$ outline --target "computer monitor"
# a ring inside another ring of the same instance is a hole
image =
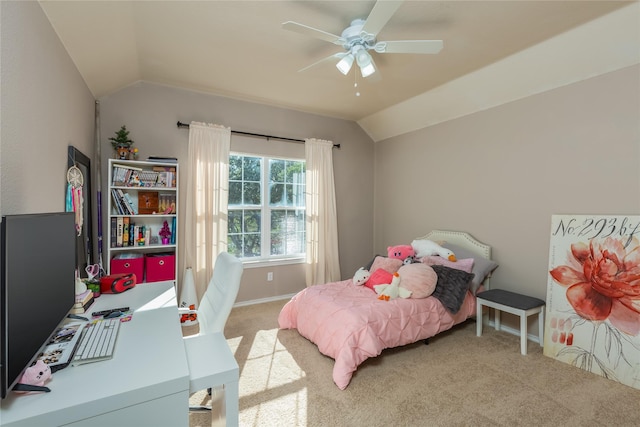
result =
[[[3,400],[13,386],[17,383],[25,369],[36,359],[39,351],[71,309],[75,302],[76,236],[74,212],[27,214],[3,216],[1,226],[1,252],[0,297],[0,395]]]

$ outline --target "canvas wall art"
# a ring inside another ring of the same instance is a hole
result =
[[[551,227],[547,297],[547,313],[545,325],[544,348],[545,355],[640,390],[640,216],[574,215],[553,215]]]

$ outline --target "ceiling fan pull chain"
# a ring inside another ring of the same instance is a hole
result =
[[[357,72],[354,72],[354,88],[356,88],[355,96],[358,97],[360,96],[360,92],[357,89],[358,85],[357,80]]]

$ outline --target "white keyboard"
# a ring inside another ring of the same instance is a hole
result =
[[[119,329],[121,323],[119,318],[104,319],[88,325],[83,330],[83,334],[75,354],[72,364],[75,365],[105,360],[112,358]]]

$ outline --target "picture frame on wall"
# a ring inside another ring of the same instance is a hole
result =
[[[553,215],[551,225],[548,280],[547,285],[547,310],[544,339],[544,355],[640,390],[640,215]]]

